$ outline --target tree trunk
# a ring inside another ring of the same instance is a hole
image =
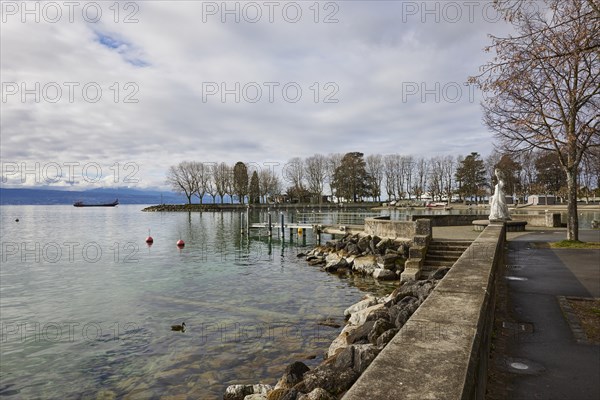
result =
[[[567,232],[567,240],[571,240],[578,241],[579,239],[578,232],[579,234],[578,223],[577,198],[577,173],[571,170],[567,170],[568,199],[568,209]]]
[[[190,204],[192,204],[191,199],[192,195],[190,194],[191,195],[186,195],[186,196],[188,200],[188,204],[192,205]]]

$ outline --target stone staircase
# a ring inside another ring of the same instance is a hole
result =
[[[436,270],[442,267],[451,267],[471,244],[473,241],[447,239],[439,240],[433,239],[429,244],[421,271],[423,275],[427,275]]]

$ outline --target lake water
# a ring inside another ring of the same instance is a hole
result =
[[[376,286],[372,280],[343,279],[309,266],[295,255],[312,245],[312,237],[283,242],[275,237],[270,245],[266,238],[247,238],[240,235],[240,213],[144,213],[141,206],[121,205],[115,208],[77,208],[70,206],[2,206],[1,215],[2,266],[0,273],[1,340],[0,395],[9,398],[108,398],[112,396],[144,399],[183,394],[196,399],[220,399],[227,385],[239,383],[275,383],[289,363],[299,360],[315,366],[340,330],[317,324],[323,319],[332,318],[343,324],[343,310],[363,296],[366,290],[391,291],[389,286]],[[185,333],[172,332],[170,327],[183,321],[188,325]],[[150,227],[154,241],[150,248],[144,243]],[[175,245],[180,237],[187,243],[181,251]],[[317,355],[316,359],[307,361],[308,355]]]
[[[377,284],[372,279],[340,278],[309,266],[296,254],[310,248],[314,243],[311,233],[289,240],[241,235],[240,212],[173,213],[143,213],[142,206],[122,205],[115,208],[77,208],[70,206],[1,206],[0,331],[0,396],[13,399],[122,398],[158,399],[170,395],[184,395],[191,399],[221,399],[226,385],[241,383],[275,383],[289,363],[299,360],[315,366],[340,330],[317,324],[328,317],[343,323],[343,310],[360,299],[367,291],[382,294],[391,291],[390,285]],[[356,222],[345,213],[330,213],[330,222],[357,223],[365,215],[354,212]],[[185,321],[188,329],[183,333],[171,331],[170,326]],[[581,221],[585,228],[599,213],[587,213]],[[150,247],[144,242],[150,228],[155,243]],[[393,218],[406,219],[405,211],[393,211]],[[175,244],[181,237],[187,244],[179,250]],[[252,221],[265,220],[265,215],[253,214]],[[274,214],[273,223],[279,223],[279,214]],[[423,213],[444,213],[438,210]]]

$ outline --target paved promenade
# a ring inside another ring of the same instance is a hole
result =
[[[578,342],[559,304],[559,299],[566,296],[590,298],[600,298],[600,250],[576,249],[546,249],[543,243],[565,240],[567,230],[558,228],[528,228],[528,232],[508,233],[507,267],[502,272],[505,284],[500,286],[500,296],[497,329],[494,345],[496,350],[490,364],[491,384],[493,390],[490,399],[596,400],[600,398],[600,345]],[[472,239],[478,235],[469,227],[435,227],[433,233],[434,238]],[[600,231],[595,230],[580,231],[580,240],[600,242]]]
[[[518,399],[600,400],[600,345],[579,343],[560,307],[559,296],[586,297],[600,297],[600,250],[539,248],[535,243],[557,241],[565,239],[565,230],[544,230],[514,237],[510,242],[505,276],[508,292],[508,312],[518,324],[513,326],[515,334],[508,336],[503,358],[499,357],[495,362],[508,371],[506,386],[507,398]],[[580,240],[600,242],[600,231],[581,231]]]

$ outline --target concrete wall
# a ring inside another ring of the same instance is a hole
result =
[[[529,226],[548,227],[561,227],[561,217],[560,213],[545,213],[543,214],[511,214],[511,218],[516,221],[526,221]]]
[[[418,235],[431,235],[431,225],[429,219],[418,219],[415,221],[406,221],[388,220],[376,218],[365,218],[364,232],[369,235],[385,238],[411,240]]]
[[[426,218],[431,220],[431,227],[440,226],[470,226],[474,220],[487,219],[487,215],[466,214],[464,215],[413,215],[412,220],[414,221],[418,219]]]
[[[345,395],[344,400],[440,399],[449,400],[483,399],[485,394],[486,375],[495,303],[495,284],[497,267],[503,262],[503,249],[505,238],[504,224],[491,223],[480,235],[459,259],[446,276]]]

